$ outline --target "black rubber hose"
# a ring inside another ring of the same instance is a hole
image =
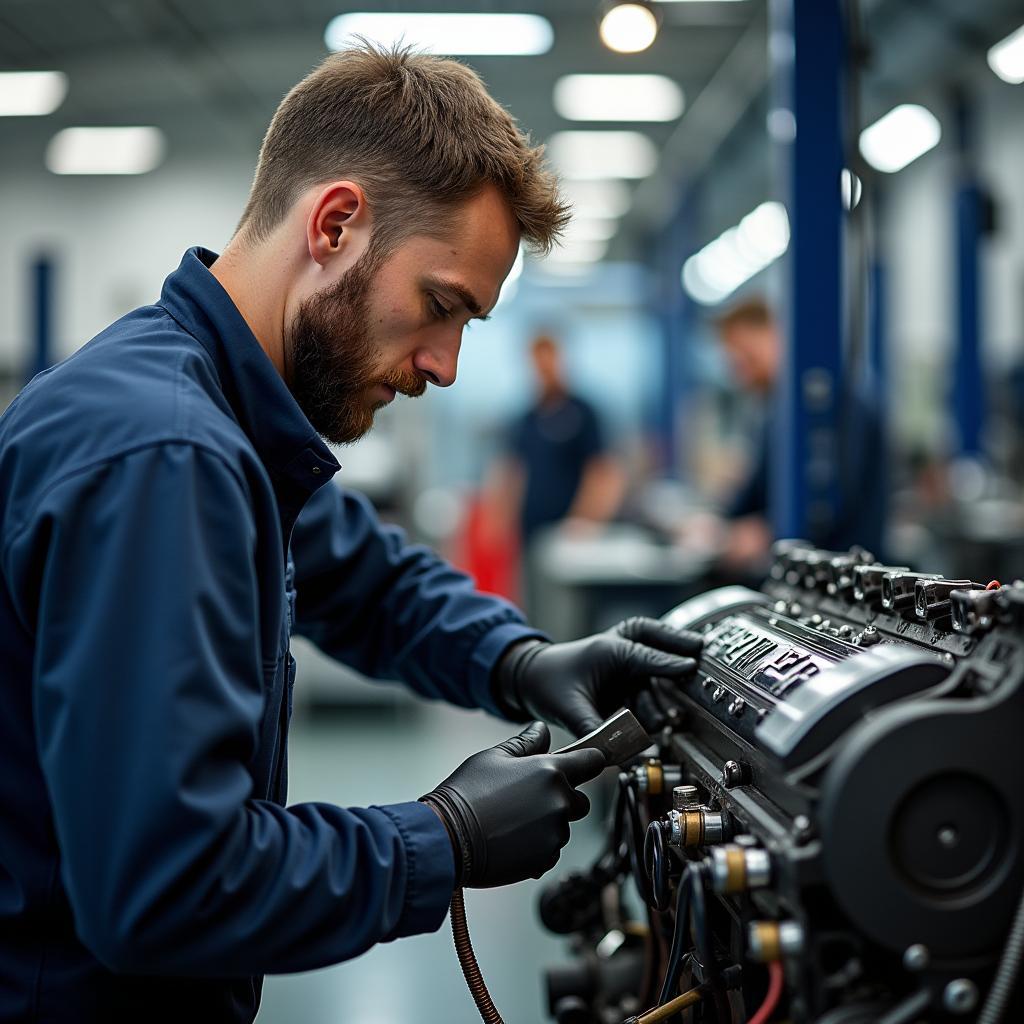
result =
[[[623,773],[619,778],[624,793],[628,820],[627,825],[628,843],[633,876],[642,899],[648,907],[654,908],[655,906],[650,880],[645,870],[642,860],[642,847],[644,836],[636,793],[628,776]]]
[[[461,967],[472,997],[485,1024],[504,1024],[502,1017],[492,1001],[477,962],[470,938],[466,916],[463,891],[460,887],[454,891],[451,902],[450,915],[453,938]]]
[[[703,865],[691,868],[689,873],[691,882],[691,906],[693,918],[693,936],[699,958],[712,988],[713,1001],[718,1024],[729,1024],[732,1019],[730,1004],[720,984],[720,971],[714,954],[713,943],[708,924],[705,885],[707,870]]]
[[[644,841],[644,865],[645,873],[649,881],[653,908],[661,913],[668,909],[670,901],[668,852],[667,854],[664,825],[661,821],[651,821],[648,825]]]
[[[1015,985],[1024,949],[1024,895],[1022,895],[993,981],[978,1019],[978,1024],[999,1024]]]
[[[658,1005],[662,1005],[674,997],[674,991],[677,986],[686,944],[686,939],[689,932],[689,908],[690,890],[689,867],[687,867],[678,882],[674,931],[664,979],[658,1000]]]

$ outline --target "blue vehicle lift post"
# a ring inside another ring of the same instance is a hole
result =
[[[795,113],[796,137],[788,147],[786,203],[790,221],[788,302],[782,318],[786,342],[777,401],[775,456],[769,496],[774,530],[777,537],[819,537],[827,531],[838,510],[837,468],[838,434],[842,389],[842,214],[839,179],[843,166],[843,73],[845,58],[840,0],[773,0],[770,7],[772,50],[776,88],[781,102]]]

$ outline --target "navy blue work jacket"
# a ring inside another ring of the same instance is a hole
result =
[[[166,282],[159,303],[129,313],[63,363],[33,379],[0,420],[0,681],[0,1019],[63,1022],[250,1021],[257,1011],[262,973],[306,970],[355,956],[375,943],[438,928],[447,911],[454,874],[449,840],[436,814],[419,802],[355,810],[317,803],[286,807],[286,741],[294,674],[288,639],[293,628],[331,655],[375,677],[400,677],[421,694],[494,711],[488,676],[509,643],[534,633],[513,606],[474,591],[471,581],[425,548],[407,545],[400,531],[380,525],[367,502],[329,482],[340,466],[306,419],[225,291],[208,270],[215,254],[192,248]]]

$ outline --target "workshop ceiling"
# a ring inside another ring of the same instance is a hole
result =
[[[8,167],[40,168],[47,141],[60,128],[75,125],[154,124],[167,134],[170,159],[199,153],[253,161],[268,120],[283,94],[325,55],[324,29],[333,16],[355,10],[532,12],[545,15],[555,28],[554,46],[541,57],[463,57],[482,74],[492,92],[538,140],[566,128],[630,127],[647,133],[664,153],[655,177],[640,186],[635,207],[622,226],[637,239],[665,220],[670,198],[689,175],[697,174],[731,133],[753,135],[762,150],[768,76],[764,0],[658,4],[663,26],[653,47],[633,56],[613,53],[602,46],[597,31],[599,0],[395,0],[391,3],[330,0],[0,0],[0,70],[60,69],[70,77],[67,101],[50,117],[0,119],[0,143]],[[936,77],[981,52],[1020,22],[1020,0],[863,0],[864,16],[874,43],[866,84],[865,115],[899,95],[902,85]],[[566,122],[555,112],[551,98],[556,79],[568,72],[654,72],[672,77],[684,90],[687,109],[680,122],[631,125]],[[612,255],[627,252],[617,240]]]
[[[656,72],[672,76],[690,99],[697,95],[734,44],[750,18],[760,14],[760,0],[728,3],[665,4],[662,32],[649,51],[634,55],[613,54],[601,45],[597,29],[597,0],[502,0],[486,3],[453,2],[347,3],[332,0],[6,0],[0,4],[0,70],[60,68],[70,76],[70,95],[46,128],[93,123],[154,123],[168,131],[173,146],[208,145],[211,137],[224,134],[235,144],[255,146],[281,96],[325,55],[324,30],[331,17],[354,10],[529,11],[547,16],[555,29],[554,47],[541,57],[464,57],[481,73],[494,94],[538,138],[572,125],[554,114],[551,91],[558,77],[568,72]],[[671,132],[672,124],[643,127],[658,142]],[[181,138],[176,126],[188,128]]]

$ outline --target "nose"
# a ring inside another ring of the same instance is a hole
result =
[[[444,340],[433,341],[417,350],[413,358],[414,369],[437,386],[444,387],[452,386],[456,379],[458,358],[461,346],[461,331],[453,337]]]

